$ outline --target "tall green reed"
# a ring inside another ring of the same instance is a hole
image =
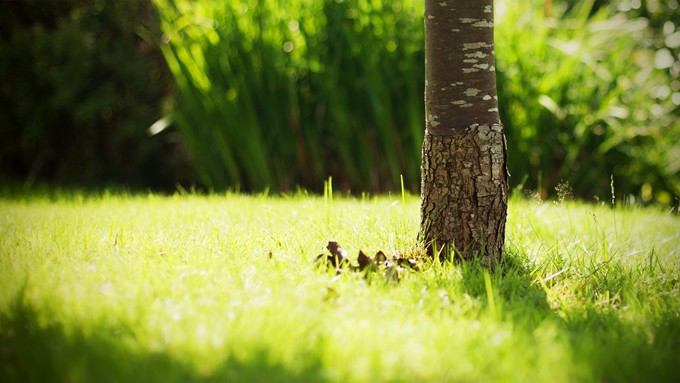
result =
[[[408,190],[417,191],[423,130],[423,105],[424,61],[422,0],[287,0],[190,1],[186,0],[155,0],[166,37],[161,47],[176,79],[182,98],[174,115],[204,185],[218,189],[228,188],[285,190],[300,186],[320,192],[327,177],[332,176],[338,189],[358,191],[399,191],[401,174]],[[564,3],[555,2],[555,18],[543,15],[543,1],[515,2],[498,0],[497,4],[496,47],[500,110],[507,129],[511,184],[539,190],[543,194],[553,194],[555,186],[568,181],[576,195],[587,198],[608,196],[610,176],[614,175],[619,193],[639,194],[646,200],[670,201],[671,196],[680,196],[680,157],[676,143],[680,138],[680,124],[672,112],[676,105],[653,97],[670,79],[661,71],[653,69],[654,51],[644,44],[649,34],[644,19],[629,19],[622,15],[610,16],[604,8],[592,13],[592,0],[566,10]]]
[[[412,187],[417,186],[422,118],[422,26],[412,21],[421,17],[422,1],[397,1],[386,3],[376,0],[347,2],[303,0],[244,0],[229,2],[207,2],[156,0],[167,39],[162,49],[177,80],[182,99],[175,116],[203,182],[214,189],[238,186],[251,191],[266,188],[289,189],[298,185],[317,190],[331,174],[342,189],[379,191],[399,188],[401,173]]]

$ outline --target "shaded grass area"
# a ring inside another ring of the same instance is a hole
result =
[[[569,202],[560,204],[511,199],[506,260],[504,267],[489,274],[476,264],[435,263],[418,272],[407,272],[399,283],[352,273],[339,276],[313,268],[312,261],[330,238],[339,240],[349,252],[382,250],[389,254],[414,252],[418,220],[418,199],[408,196],[365,198],[239,196],[240,195],[174,196],[69,195],[65,198],[2,199],[0,205],[0,378],[3,382],[36,381],[306,381],[310,382],[437,381],[675,381],[680,343],[679,218],[670,212],[624,206],[613,208]]]
[[[253,350],[246,361],[229,356],[208,374],[203,373],[190,363],[174,358],[167,353],[159,351],[137,351],[119,342],[121,336],[134,336],[132,332],[121,328],[101,326],[90,333],[79,327],[66,329],[63,323],[40,321],[38,311],[25,301],[23,295],[19,295],[10,307],[11,315],[3,314],[0,318],[2,332],[0,336],[2,363],[0,371],[5,382],[88,381],[107,382],[111,381],[146,382],[181,381],[270,381],[271,377],[278,381],[321,381],[321,365],[311,354],[302,370],[293,370],[270,358],[266,349]]]

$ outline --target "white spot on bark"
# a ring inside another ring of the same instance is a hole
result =
[[[431,19],[430,20],[435,18],[435,16],[431,15],[426,16],[429,18],[427,19]]]
[[[474,88],[469,88],[464,91],[465,95],[469,97],[473,97],[480,93],[481,91],[481,90]]]
[[[491,13],[493,12],[492,5],[487,5],[486,7],[485,5],[484,12],[487,13]]]
[[[473,53],[466,53],[465,56],[469,58],[484,58],[488,56],[487,54],[480,51],[477,51]]]
[[[475,64],[474,67],[484,70],[488,69],[489,68],[489,64],[485,63],[481,63],[483,64]]]
[[[494,72],[495,72],[496,69],[495,66],[490,66],[489,69],[489,71]]]
[[[492,108],[488,109],[488,112],[497,112],[499,111],[498,108]]]
[[[440,2],[439,5],[443,7],[447,6],[447,3],[445,2]]]
[[[461,108],[465,108],[473,106],[473,104],[468,102],[464,100],[455,100],[457,101],[452,101],[451,104],[459,106]]]
[[[491,99],[492,97],[489,95],[485,95],[481,98],[486,101]]]
[[[464,68],[462,69],[465,74],[477,72],[480,71],[478,70],[480,69],[472,67],[474,68]]]
[[[459,19],[462,23],[467,24],[471,24],[480,21],[479,19],[469,18],[461,18]]]
[[[429,115],[428,121],[432,127],[436,127],[437,126],[441,124],[437,121],[438,116]]]
[[[455,28],[450,30],[453,32],[457,32],[455,33],[460,32],[460,29]]]
[[[488,48],[494,46],[491,44],[489,44],[485,42],[477,42],[475,43],[464,43],[463,46],[463,50],[476,50],[482,48]]]
[[[463,60],[464,63],[468,63],[473,64],[477,63],[479,61],[476,59],[467,59]]]
[[[494,24],[493,22],[489,22],[488,20],[481,20],[476,22],[471,26],[475,27],[482,28],[493,28]]]

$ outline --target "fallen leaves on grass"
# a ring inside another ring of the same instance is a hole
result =
[[[341,275],[344,271],[360,272],[364,273],[367,278],[375,273],[383,275],[388,282],[399,282],[405,272],[409,269],[416,271],[420,270],[420,265],[424,260],[419,261],[417,258],[398,256],[387,257],[383,251],[379,251],[372,257],[360,250],[357,256],[356,263],[347,258],[347,252],[343,250],[339,243],[331,240],[326,247],[329,253],[320,253],[315,260],[315,264],[321,267],[331,268],[336,271],[336,275]]]

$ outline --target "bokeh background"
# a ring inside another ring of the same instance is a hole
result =
[[[330,175],[336,188],[355,193],[400,191],[402,177],[405,189],[418,193],[421,144],[424,130],[423,103],[424,61],[423,0],[60,0],[0,1],[0,180],[5,188],[70,187],[91,189],[116,188],[165,192],[194,187],[206,190],[275,191],[320,190]],[[500,109],[508,140],[510,187],[517,192],[545,197],[565,192],[586,200],[611,200],[612,180],[617,197],[638,203],[676,204],[680,194],[680,12],[678,0],[536,0],[520,2],[496,0],[496,55]]]

